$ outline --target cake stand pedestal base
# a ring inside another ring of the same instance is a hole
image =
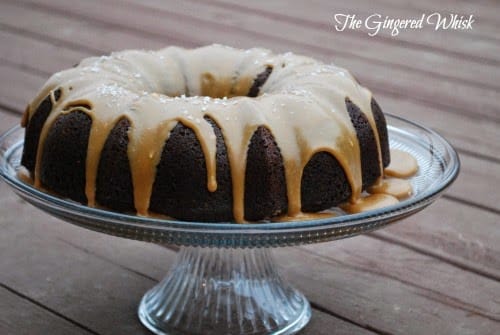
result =
[[[294,334],[304,327],[311,318],[311,309],[306,297],[280,278],[270,249],[266,248],[240,249],[181,247],[174,265],[164,279],[144,295],[139,307],[138,314],[141,321],[148,329],[157,334]]]

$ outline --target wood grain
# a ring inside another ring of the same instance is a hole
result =
[[[14,293],[4,287],[0,286],[0,315],[0,333],[6,335],[10,334],[23,335],[43,335],[47,334],[62,335],[72,334],[79,335],[88,335],[94,333],[80,327],[60,316],[32,302],[31,300]]]
[[[499,218],[498,214],[488,213],[481,209],[464,204],[459,204],[446,199],[441,199],[423,211],[383,230],[375,232],[372,236],[385,238],[425,254],[429,254],[456,265],[500,280],[500,251],[499,247],[500,233],[498,226]]]
[[[301,248],[314,255],[320,256],[336,264],[357,269],[363,272],[379,276],[378,282],[391,280],[424,290],[420,295],[428,297],[447,305],[456,306],[469,312],[489,318],[496,322],[500,322],[500,293],[500,285],[496,280],[486,279],[479,280],[474,272],[466,272],[454,266],[440,262],[428,256],[421,255],[412,250],[389,243],[364,236],[342,240],[337,242],[306,246]]]
[[[45,76],[41,76],[14,66],[0,62],[0,76],[4,81],[9,83],[9,85],[0,85],[0,107],[20,115],[25,109],[28,103],[33,96],[48,78]]]
[[[25,67],[27,71],[32,71],[36,68],[41,73],[54,73],[65,69],[74,65],[76,60],[91,56],[91,53],[80,51],[74,51],[64,46],[61,46],[54,43],[48,43],[32,37],[26,37],[15,33],[0,30],[0,43],[6,47],[1,49],[0,54],[0,59],[8,61]],[[30,49],[30,53],[25,51]]]
[[[497,27],[495,18],[489,10],[485,10],[479,6],[468,4],[463,5],[463,1],[447,0],[447,4],[444,9],[441,1],[438,6],[430,1],[420,2],[389,0],[380,0],[376,1],[362,0],[325,1],[321,0],[311,1],[308,5],[306,10],[299,6],[284,6],[283,1],[277,0],[265,4],[257,2],[241,4],[234,0],[215,0],[219,6],[231,7],[232,6],[244,12],[254,10],[260,15],[275,16],[297,20],[301,20],[305,24],[309,24],[317,28],[327,29],[331,28],[334,13],[340,13],[357,14],[358,17],[363,18],[374,13],[378,13],[391,18],[418,18],[424,13],[429,14],[435,11],[445,14],[454,13],[461,15],[467,15],[474,14],[478,20],[472,31],[464,31],[465,34],[449,34],[445,31],[441,31],[450,43],[443,44],[438,42],[447,40],[436,39],[436,32],[432,30],[422,30],[419,35],[405,34],[398,35],[398,42],[410,46],[426,47],[439,52],[447,51],[452,54],[460,54],[480,56],[480,52],[466,48],[462,43],[471,41],[471,36],[489,42],[496,37],[495,33]],[[375,37],[380,38],[389,43],[390,32],[383,32]],[[199,2],[202,0],[190,0],[189,1]],[[493,53],[493,58],[499,59]],[[394,41],[392,35],[390,38]]]
[[[7,112],[1,108],[0,109],[0,134],[1,134],[8,130],[16,125],[20,124],[20,118],[18,115]]]
[[[284,273],[288,276],[293,278],[299,289],[307,290],[307,296],[313,301],[325,306],[342,315],[355,315],[360,322],[366,322],[376,329],[390,333],[407,334],[428,334],[432,333],[443,334],[471,333],[478,332],[484,334],[495,334],[498,329],[498,322],[485,319],[472,313],[463,311],[460,306],[455,307],[445,304],[437,299],[431,301],[418,289],[397,281],[379,277],[350,265],[304,255],[298,249],[278,250],[278,256],[287,254],[287,261],[282,263]]]

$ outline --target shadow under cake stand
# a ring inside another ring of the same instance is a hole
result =
[[[354,215],[341,215],[322,219],[292,222],[243,224],[225,223],[198,223],[140,217],[87,207],[77,203],[52,196],[42,192],[23,182],[17,177],[23,145],[24,130],[19,127],[14,127],[0,138],[0,174],[18,195],[38,208],[66,221],[89,229],[117,236],[162,244],[173,244],[181,246],[177,258],[166,277],[144,295],[138,309],[139,318],[146,327],[156,334],[294,334],[307,324],[311,316],[311,308],[305,296],[294,288],[280,276],[270,248],[328,241],[352,236],[377,229],[415,213],[429,205],[451,184],[458,174],[460,164],[457,154],[448,142],[433,131],[406,120],[386,114],[391,148],[403,150],[414,156],[419,164],[419,172],[410,180],[413,187],[413,196],[395,205]]]

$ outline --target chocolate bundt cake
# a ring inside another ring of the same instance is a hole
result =
[[[384,115],[369,90],[363,87],[344,69],[290,53],[278,55],[263,49],[240,50],[218,45],[213,45],[191,50],[171,47],[158,51],[124,51],[105,56],[85,59],[74,68],[54,74],[27,108],[22,124],[26,129],[22,164],[29,173],[35,186],[88,205],[144,215],[158,213],[181,220],[218,222],[223,221],[242,222],[269,219],[279,216],[296,217],[305,212],[318,212],[346,202],[356,203],[364,190],[378,182],[390,160],[388,136]]]

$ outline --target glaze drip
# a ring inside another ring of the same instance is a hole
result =
[[[418,165],[416,159],[408,153],[401,150],[393,149],[389,151],[392,159],[390,164],[386,167],[385,172],[386,175],[396,177],[405,178],[413,176],[418,170]]]

